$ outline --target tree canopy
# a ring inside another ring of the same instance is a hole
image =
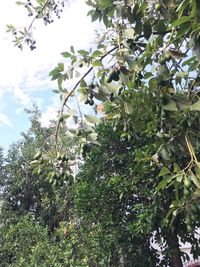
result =
[[[200,24],[200,3],[195,0],[174,0],[160,1],[128,0],[124,1],[104,0],[88,0],[89,12],[92,21],[100,21],[104,28],[96,37],[96,46],[88,50],[74,50],[73,45],[69,50],[61,53],[65,61],[57,65],[50,73],[51,80],[57,80],[58,88],[55,93],[60,95],[61,105],[57,123],[53,128],[43,130],[42,134],[48,135],[50,141],[44,146],[40,141],[41,131],[36,133],[36,147],[39,151],[33,160],[33,149],[30,132],[27,137],[28,170],[20,162],[19,152],[27,150],[21,143],[20,148],[14,147],[5,166],[3,174],[4,201],[10,200],[8,207],[15,208],[18,213],[24,210],[35,213],[34,218],[45,226],[55,217],[52,227],[48,227],[48,234],[52,236],[64,221],[66,226],[65,234],[72,252],[69,256],[67,266],[148,266],[183,266],[184,255],[180,253],[179,240],[191,242],[193,255],[196,259],[200,254],[198,241],[195,237],[195,230],[199,227],[200,191],[200,140],[199,136],[200,122],[199,80],[200,40],[199,34]],[[24,6],[33,19],[29,27],[20,32],[13,25],[8,25],[8,30],[13,34],[16,45],[21,49],[26,42],[32,50],[36,48],[31,29],[35,20],[42,19],[46,25],[53,22],[53,15],[60,16],[64,1],[38,1],[17,2]],[[150,244],[153,232],[155,241],[163,247],[163,257],[161,261]],[[35,195],[26,209],[22,201],[34,189],[38,188],[39,197]],[[65,82],[79,76],[71,89],[65,87]],[[36,213],[38,198],[40,213]],[[23,186],[31,181],[31,188]],[[20,189],[25,188],[22,198]],[[14,163],[21,164],[19,169]],[[36,177],[33,184],[32,174]],[[72,169],[72,165],[76,167],[76,172]],[[26,154],[22,154],[23,161]]]

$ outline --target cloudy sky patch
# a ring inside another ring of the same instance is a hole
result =
[[[9,118],[4,114],[2,113],[0,113],[0,126],[2,126],[3,125],[8,127],[11,128],[13,127],[13,125]]]
[[[56,82],[52,82],[48,74],[52,69],[56,67],[57,63],[61,61],[65,62],[65,59],[61,56],[61,52],[68,51],[71,44],[77,49],[86,49],[90,47],[94,39],[96,26],[87,16],[88,8],[83,0],[78,0],[70,1],[70,3],[65,9],[60,20],[56,19],[54,23],[45,27],[41,21],[34,23],[34,36],[38,48],[33,51],[26,47],[21,51],[13,45],[10,35],[5,33],[7,24],[13,24],[18,27],[29,25],[32,18],[28,17],[26,11],[23,7],[19,7],[15,5],[16,0],[8,0],[1,3],[0,15],[1,19],[0,32],[0,55],[1,59],[0,64],[0,71],[1,75],[0,84],[0,137],[1,141],[0,145],[7,149],[12,142],[18,140],[22,131],[26,130],[29,126],[28,116],[23,112],[24,108],[31,108],[33,104],[37,104],[42,112],[42,121],[43,125],[47,126],[51,118],[55,119],[61,104],[57,95],[54,95],[52,91],[57,88]],[[66,86],[73,86],[70,81]]]

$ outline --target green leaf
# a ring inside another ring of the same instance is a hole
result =
[[[171,173],[168,168],[164,167],[163,167],[160,171],[158,175],[160,177],[165,175]]]
[[[59,77],[57,81],[58,82],[58,86],[59,90],[62,90],[62,87],[63,77]]]
[[[179,174],[177,174],[176,177],[176,181],[180,183],[181,181],[182,183],[183,178],[183,174],[181,173]]]
[[[39,165],[40,163],[40,161],[38,160],[34,160],[30,162],[30,165],[34,167],[35,166]]]
[[[55,89],[55,90],[52,91],[57,94],[61,92],[60,91]]]
[[[177,105],[176,105],[175,101],[171,99],[172,100],[168,101],[170,102],[165,105],[163,105],[163,109],[169,111],[178,111]]]
[[[197,101],[197,102],[193,104],[190,108],[191,111],[200,111],[200,100]]]
[[[103,92],[105,91],[101,91],[99,92],[95,92],[94,95],[96,99],[102,101],[106,101],[107,99],[107,97],[108,93]]]
[[[68,58],[72,56],[71,55],[69,52],[62,52],[61,54],[64,58]]]
[[[178,164],[176,163],[173,164],[174,169],[173,172],[175,173],[179,173],[181,170]]]
[[[103,86],[103,88],[101,88],[105,93],[109,93],[114,92],[112,93],[117,93],[121,87],[121,85],[117,85],[113,83],[104,83]]]
[[[64,71],[64,63],[58,63],[58,68],[61,72]]]
[[[126,29],[123,33],[124,37],[128,39],[133,39],[134,37],[135,32],[133,28],[130,28]]]
[[[119,196],[120,201],[121,200],[124,194],[122,191]]]
[[[102,62],[100,61],[96,61],[98,60],[92,62],[93,67],[101,67],[102,66]]]
[[[72,128],[68,128],[69,133],[73,134],[71,135],[76,135],[77,133],[77,129]]]
[[[183,16],[179,18],[173,22],[169,28],[169,29],[173,29],[171,28],[176,27],[180,25],[189,21],[191,21],[191,16]]]
[[[87,87],[87,84],[83,78],[80,83],[80,87]]]
[[[21,1],[16,1],[16,5],[25,5],[25,3]]]
[[[84,50],[78,50],[77,52],[81,55],[85,57],[88,56],[89,52],[88,52]]]
[[[186,8],[189,4],[189,1],[187,0],[185,0],[181,2],[177,9],[177,11],[178,11],[181,16],[182,14],[182,13]]]
[[[126,55],[128,54],[124,55],[124,59],[127,63],[130,69],[135,69],[136,65],[136,61],[135,58],[130,55]]]
[[[133,110],[133,108],[132,104],[128,102],[124,102],[124,112],[127,114],[132,114]]]
[[[146,39],[149,39],[152,33],[152,29],[151,25],[149,21],[146,21],[143,25],[143,29],[144,35]]]
[[[158,185],[156,188],[156,190],[157,192],[164,189],[164,187],[165,189],[168,183],[167,179],[163,179]]]
[[[79,97],[79,101],[81,102],[85,102],[88,98],[88,95],[85,93],[86,94],[82,93]]]
[[[95,20],[101,19],[102,15],[100,11],[100,10],[95,11],[91,10],[91,11],[90,15],[91,13],[92,22],[97,21]],[[89,16],[89,12],[90,12],[89,10],[88,14]]]
[[[139,13],[145,10],[146,8],[147,10],[148,5],[148,1],[147,3],[146,1],[142,3],[139,8],[137,13]]]
[[[200,182],[196,176],[192,173],[191,174],[191,178],[194,184],[199,188],[200,188]]]
[[[101,120],[95,116],[91,115],[85,115],[85,118],[88,122],[93,123],[97,123]]]
[[[99,3],[100,8],[103,10],[107,8],[113,4],[113,1],[111,0],[100,0]]]
[[[98,136],[98,134],[96,133],[92,133],[88,135],[88,140],[92,142],[96,141]]]
[[[102,52],[98,50],[97,50],[93,52],[91,56],[94,57],[98,57],[102,56]]]
[[[188,72],[180,71],[182,72],[179,72],[176,74],[176,78],[183,78],[188,77]]]
[[[166,30],[165,22],[163,20],[159,20],[155,26],[158,33],[161,34],[165,32]]]

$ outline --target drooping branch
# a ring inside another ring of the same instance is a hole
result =
[[[88,76],[88,74],[92,71],[94,67],[92,65],[86,72],[78,81],[72,89],[67,95],[64,99],[61,107],[60,114],[59,118],[63,115],[64,109],[65,106],[68,100],[75,91],[83,79]],[[60,120],[60,119],[58,119],[56,127],[55,138],[55,144],[57,150],[57,143],[59,130],[61,121]],[[102,56],[101,56],[99,60],[101,61],[107,56],[111,53],[119,48],[119,46],[116,46],[114,47],[107,52]]]
[[[17,44],[18,44],[18,47],[22,49],[22,43],[25,41],[23,40],[27,41],[27,44],[31,43],[32,45],[30,46],[31,50],[35,49],[35,41],[33,40],[32,39],[31,31],[34,23],[37,19],[42,18],[43,18],[45,22],[50,23],[54,22],[53,21],[48,19],[45,16],[44,17],[46,8],[48,9],[48,5],[52,5],[51,1],[50,0],[46,0],[42,6],[38,7],[34,7],[33,6],[31,2],[29,0],[28,4],[27,4],[23,6],[28,7],[28,5],[32,6],[33,8],[33,11],[32,9],[28,9],[29,13],[29,17],[30,16],[34,15],[32,11],[36,12],[36,16],[35,14],[29,25],[26,29],[25,27],[24,33]],[[55,13],[58,6],[58,3],[55,2],[53,7],[51,8],[55,11]],[[57,17],[60,18],[60,14],[58,17],[58,13],[62,11],[63,10],[57,11]],[[14,30],[16,36],[16,29],[15,31]],[[49,15],[48,16],[49,18]]]

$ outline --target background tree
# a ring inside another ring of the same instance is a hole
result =
[[[44,266],[63,266],[63,264],[69,264],[70,260],[66,255],[71,255],[71,244],[67,245],[64,235],[65,224],[71,220],[72,208],[72,200],[71,187],[73,183],[73,179],[70,169],[66,163],[70,160],[70,151],[67,147],[71,141],[68,142],[64,136],[62,140],[65,150],[60,148],[59,154],[55,157],[55,150],[53,145],[52,132],[55,131],[55,122],[48,128],[43,128],[40,123],[40,113],[36,108],[31,112],[31,126],[28,132],[22,134],[22,139],[11,146],[6,157],[1,156],[1,178],[0,183],[1,189],[0,244],[0,257],[2,266],[40,266],[41,261]],[[42,151],[49,151],[45,159],[42,155]],[[38,163],[40,167],[35,167]]]
[[[104,262],[110,261],[111,266],[119,266],[122,258],[125,266],[162,266],[180,266],[177,264],[181,264],[180,256],[186,257],[181,252],[179,246],[179,241],[191,243],[194,256],[199,255],[198,241],[195,237],[193,232],[189,233],[187,230],[187,225],[183,214],[179,214],[171,227],[163,221],[168,215],[169,207],[175,196],[176,192],[174,188],[167,188],[166,194],[156,193],[155,189],[161,180],[161,175],[157,175],[161,167],[155,163],[152,165],[152,155],[157,149],[154,143],[154,136],[150,135],[144,139],[146,128],[134,127],[135,138],[128,139],[127,135],[124,135],[124,125],[120,119],[117,124],[115,123],[115,131],[113,131],[113,124],[104,122],[98,126],[97,131],[99,138],[100,145],[87,154],[85,162],[78,175],[75,185],[75,201],[78,214],[78,217],[82,219],[83,230],[83,236],[85,236],[85,242],[90,245],[89,253],[93,252],[93,257],[98,262],[98,253],[102,253],[104,255],[111,254]],[[163,259],[160,263],[158,258],[156,264],[154,251],[150,249],[152,242],[156,243],[163,248]],[[130,125],[135,126],[137,119],[141,113],[129,119]],[[147,114],[147,122],[153,112]],[[98,240],[99,244],[96,248],[94,240]],[[141,110],[145,110],[144,105]],[[199,226],[198,221],[195,226]],[[104,253],[99,250],[105,250]],[[102,255],[99,258],[102,259]]]

